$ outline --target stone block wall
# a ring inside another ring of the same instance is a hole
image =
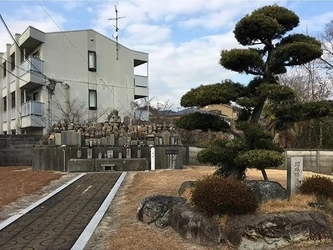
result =
[[[32,165],[34,170],[43,170],[60,171],[67,172],[71,166],[76,171],[80,171],[79,166],[80,161],[70,163],[70,159],[78,159],[77,155],[78,147],[67,147],[63,148],[60,146],[35,146],[33,149]],[[92,157],[94,160],[98,159],[99,154],[101,153],[104,160],[106,151],[113,149],[114,155],[113,159],[120,166],[122,171],[126,171],[127,165],[129,171],[150,169],[150,153],[148,145],[141,147],[141,155],[140,162],[137,162],[137,166],[134,166],[136,157],[137,159],[138,146],[131,146],[131,157],[126,164],[119,164],[118,154],[122,152],[122,159],[126,161],[126,147],[92,147]],[[180,146],[155,146],[155,169],[165,169],[172,168],[179,169],[183,168],[184,156],[186,153],[186,147]],[[81,147],[81,159],[87,159],[88,153],[88,147]],[[90,171],[95,168],[90,166],[92,163],[82,162],[82,172],[85,169]],[[141,159],[146,159],[145,163],[142,163]],[[147,163],[149,167],[146,167]]]
[[[33,146],[37,144],[41,138],[41,135],[5,135],[1,134],[0,137],[0,166],[31,166],[32,162],[32,150]]]

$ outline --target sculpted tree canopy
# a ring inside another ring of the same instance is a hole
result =
[[[222,50],[220,54],[220,64],[227,69],[240,73],[253,75],[254,77],[247,86],[227,80],[212,85],[200,86],[191,90],[182,97],[181,105],[185,107],[195,106],[200,107],[211,104],[227,104],[231,101],[236,102],[240,107],[240,114],[236,124],[238,136],[232,141],[223,143],[213,143],[211,147],[201,152],[197,158],[202,162],[216,164],[220,166],[219,173],[226,175],[231,175],[238,178],[242,178],[247,167],[256,168],[262,171],[263,177],[267,179],[265,167],[276,167],[283,163],[282,150],[278,145],[273,142],[273,135],[267,131],[260,119],[262,119],[263,106],[269,104],[271,108],[271,115],[276,121],[276,129],[285,129],[290,123],[310,118],[314,116],[323,116],[332,115],[332,102],[304,104],[299,103],[294,91],[288,86],[280,85],[278,75],[286,72],[288,67],[304,64],[322,56],[321,43],[314,38],[303,34],[287,34],[299,25],[299,17],[293,12],[283,7],[273,5],[260,8],[247,15],[236,24],[234,31],[235,37],[240,44],[247,47],[243,49]]]

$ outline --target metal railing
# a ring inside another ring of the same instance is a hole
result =
[[[37,72],[43,72],[43,61],[38,58],[32,57],[28,57],[20,66],[20,76],[21,76],[30,71]]]
[[[21,109],[22,113],[21,114],[22,117],[27,116],[33,115],[37,116],[41,116],[43,115],[43,111],[44,103],[35,101],[29,101],[27,102],[22,104]]]

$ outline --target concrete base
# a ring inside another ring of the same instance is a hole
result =
[[[148,163],[146,159],[142,158],[129,158],[131,159],[126,158],[118,159],[119,158],[116,158],[112,159],[95,159],[95,171],[106,171],[110,170],[121,171],[141,171],[148,170]],[[107,166],[112,166],[113,168],[114,169],[104,168]]]
[[[70,159],[68,162],[68,171],[71,172],[93,172],[95,171],[95,167],[94,160],[92,159]]]
[[[149,166],[147,160],[143,158],[133,158],[129,159],[123,158],[121,159],[115,158],[111,159],[70,159],[68,162],[68,172],[92,172],[96,171],[100,172],[107,171],[141,171],[148,170]]]

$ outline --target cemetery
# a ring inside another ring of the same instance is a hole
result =
[[[169,124],[131,124],[129,117],[124,117],[123,123],[118,115],[118,111],[114,110],[110,119],[103,123],[86,125],[76,124],[74,122],[66,123],[59,123],[54,126],[47,138],[45,137],[41,144],[33,148],[32,166],[34,170],[50,170],[68,172],[133,171],[141,171],[153,169],[178,169],[182,168],[186,151],[184,146],[182,145],[173,125]]]

